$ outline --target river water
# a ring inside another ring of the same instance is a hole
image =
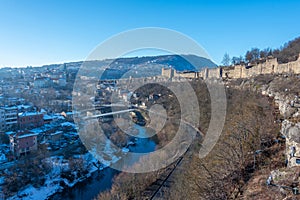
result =
[[[63,192],[58,193],[52,196],[51,199],[62,199],[69,200],[67,199],[78,200],[87,200],[94,199],[100,193],[104,191],[109,190],[112,186],[114,176],[121,172],[112,168],[108,167],[102,170],[94,172],[90,177],[83,181],[77,184],[73,187],[64,189]],[[138,132],[137,139],[134,145],[129,146],[130,152],[141,153],[145,153],[154,151],[156,146],[156,141],[152,138],[145,138],[146,135],[152,136],[153,134],[152,130],[136,125],[135,125]]]

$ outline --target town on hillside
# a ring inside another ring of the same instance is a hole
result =
[[[187,64],[181,60],[177,65],[173,59],[178,60],[178,56],[159,56],[146,58],[126,58],[115,61],[88,61],[90,68],[82,74],[78,73],[83,62],[66,63],[59,65],[50,65],[39,67],[13,68],[0,68],[0,176],[0,191],[3,198],[17,199],[24,198],[32,199],[63,198],[68,188],[75,188],[80,183],[90,180],[100,183],[99,173],[118,161],[121,157],[134,149],[147,148],[152,151],[163,142],[168,142],[169,134],[178,122],[167,124],[165,132],[144,144],[134,136],[146,130],[136,127],[157,126],[162,122],[151,122],[151,113],[146,113],[152,105],[162,104],[167,111],[168,120],[178,117],[179,113],[189,118],[178,106],[178,100],[170,90],[164,90],[160,84],[182,84],[186,82],[191,83],[196,91],[197,95],[202,95],[198,103],[203,103],[204,117],[200,119],[206,122],[210,117],[208,107],[209,101],[205,95],[201,93],[203,84],[210,83],[223,85],[231,102],[233,94],[248,91],[245,95],[263,95],[260,100],[269,99],[263,108],[256,106],[253,112],[258,113],[256,117],[272,114],[268,119],[274,119],[268,128],[281,128],[278,134],[270,135],[272,131],[266,130],[260,137],[269,136],[259,142],[260,148],[256,146],[246,153],[249,159],[243,163],[247,168],[245,173],[250,176],[264,163],[262,156],[273,148],[277,148],[275,152],[284,152],[283,156],[277,164],[285,168],[273,168],[264,179],[267,186],[283,188],[298,195],[297,184],[290,186],[280,178],[300,165],[300,143],[299,138],[300,94],[298,88],[292,87],[290,83],[298,83],[300,72],[300,56],[283,63],[273,56],[269,56],[246,63],[235,63],[229,66],[219,66],[183,67]],[[143,187],[139,194],[146,198],[157,195],[162,189],[169,190],[164,185],[155,184],[155,180],[170,181],[167,179],[176,179],[172,173],[192,160],[192,156],[183,156],[174,163],[154,176],[156,179]],[[87,144],[88,140],[78,133],[81,122],[89,128],[89,122],[96,118],[103,128],[105,135],[118,149],[98,139],[97,133],[92,133],[88,139],[92,138],[100,144],[94,149],[89,149]],[[88,110],[84,105],[74,105],[74,98],[83,99],[80,103],[91,105]],[[112,183],[96,191],[94,196],[112,187]],[[201,127],[192,127],[204,136],[205,125]],[[96,150],[106,154],[96,158],[92,152]],[[85,100],[85,91],[89,91],[93,96]],[[95,70],[101,71],[102,77],[95,77]],[[120,172],[111,171],[111,179]],[[107,63],[113,63],[111,68],[105,69]],[[73,86],[76,82],[82,84],[77,88]],[[129,113],[129,118],[124,117],[124,113]],[[190,148],[185,155],[191,154]],[[78,117],[84,120],[78,123]],[[130,135],[123,134],[124,129]],[[135,85],[142,85],[138,90]],[[134,122],[128,126],[127,121]],[[158,185],[158,189],[150,189]],[[152,68],[156,69],[149,74]],[[242,123],[238,119],[236,123]],[[267,106],[273,105],[272,109]]]

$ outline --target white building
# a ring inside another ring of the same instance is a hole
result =
[[[5,110],[4,109],[0,109],[0,131],[4,131],[6,129],[5,114]]]
[[[67,84],[67,82],[65,78],[60,78],[58,84],[60,87],[65,87]]]
[[[34,83],[34,87],[37,88],[44,88],[49,86],[49,78],[45,78],[43,77],[41,78],[35,78]]]
[[[18,108],[15,106],[11,106],[13,107],[4,107],[5,115],[5,119],[6,129],[17,127],[18,121]]]
[[[60,86],[61,87],[65,87],[67,83],[66,80],[67,79],[61,78],[57,79],[52,79],[53,84],[56,85]]]

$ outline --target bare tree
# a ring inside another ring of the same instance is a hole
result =
[[[230,65],[230,61],[231,61],[230,57],[228,53],[225,53],[224,55],[221,63],[225,66],[229,66]]]
[[[246,52],[245,59],[246,61],[252,63],[250,62],[254,62],[257,61],[260,57],[260,50],[257,48],[252,48],[251,50]]]

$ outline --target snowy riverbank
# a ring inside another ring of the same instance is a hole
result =
[[[63,173],[70,171],[70,163],[65,159],[61,156],[55,156],[45,159],[45,162],[49,164],[52,169],[50,173],[45,176],[45,184],[41,187],[37,188],[30,184],[24,189],[8,199],[13,200],[17,200],[21,199],[26,200],[39,200],[46,199],[58,192],[62,192],[61,191],[66,188],[62,186],[62,184],[70,188],[75,186],[78,183],[83,181],[92,176],[93,173],[98,170],[98,168],[92,163],[96,163],[99,161],[93,157],[90,153],[87,153],[83,155],[74,155],[73,158],[75,161],[79,159],[83,160],[83,168],[87,170],[87,173],[82,176],[78,176],[78,171],[72,171],[70,172],[74,180],[70,180],[62,176]],[[102,170],[113,163],[106,162],[106,166],[102,165],[99,170]],[[128,152],[128,148],[124,148],[122,152]],[[116,158],[113,162],[117,162]]]

